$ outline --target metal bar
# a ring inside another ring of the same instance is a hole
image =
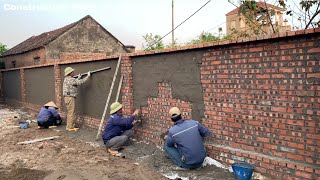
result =
[[[106,68],[102,68],[95,70],[91,71],[90,70],[91,74],[96,73],[102,71],[111,69],[111,67],[104,67]],[[87,74],[88,73],[81,73],[83,74],[79,74],[72,77],[77,78],[80,76],[81,77]]]

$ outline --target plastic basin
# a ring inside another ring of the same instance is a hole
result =
[[[250,180],[251,178],[255,167],[252,165],[248,163],[244,162],[237,162],[232,165],[232,168],[237,179],[240,180]]]

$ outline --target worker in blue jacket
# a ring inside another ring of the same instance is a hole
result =
[[[103,134],[103,139],[104,143],[108,149],[108,152],[113,155],[120,155],[119,151],[121,147],[127,143],[129,139],[134,133],[132,129],[137,120],[135,120],[135,116],[139,114],[139,110],[135,110],[133,114],[128,118],[124,118],[122,114],[122,106],[119,102],[115,102],[111,104],[110,109],[110,113],[111,115],[105,127]]]
[[[49,126],[56,126],[61,124],[62,122],[62,120],[58,112],[57,111],[58,107],[56,106],[54,102],[50,101],[42,107],[38,115],[37,120],[38,126],[41,128],[49,128]]]
[[[165,151],[174,163],[178,166],[182,168],[191,169],[197,168],[201,166],[206,156],[206,151],[204,145],[204,137],[209,136],[211,132],[205,127],[198,122],[194,120],[186,120],[182,119],[180,109],[177,107],[172,107],[169,112],[170,117],[174,123],[174,124],[169,130],[164,147]]]

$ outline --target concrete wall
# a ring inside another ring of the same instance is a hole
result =
[[[103,29],[96,21],[91,18],[85,18],[65,33],[52,42],[46,46],[47,52],[47,59],[53,60],[56,59],[60,59],[60,54],[64,52],[80,52],[85,53],[83,52],[98,53],[104,53],[107,55],[112,55],[116,54],[125,53],[125,47],[119,42],[110,34]]]
[[[5,99],[5,100],[10,99],[21,101],[21,86],[20,71],[18,70],[14,70],[16,71],[2,72],[3,76],[3,95]]]
[[[44,48],[40,48],[42,49],[38,49],[30,51],[25,53],[14,55],[12,55],[1,58],[2,61],[5,62],[5,68],[7,69],[14,68],[13,63],[14,60],[15,62],[15,67],[22,67],[26,66],[42,64],[46,63],[46,52]],[[34,58],[38,57],[40,58],[36,61],[35,62]]]
[[[183,52],[163,54],[151,56],[136,57],[132,58],[133,62],[133,90],[134,104],[135,108],[139,108],[141,106],[147,106],[147,101],[148,97],[157,97],[158,93],[158,82],[169,82],[172,87],[172,92],[173,98],[188,101],[192,103],[192,118],[199,121],[203,118],[204,107],[202,89],[200,79],[200,70],[199,66],[202,60],[203,51],[189,51],[187,52]]]
[[[118,59],[111,59],[111,60],[92,62],[75,64],[61,65],[61,73],[62,81],[61,86],[63,83],[64,76],[63,72],[65,68],[69,66],[76,69],[75,74],[82,73],[106,67],[111,67],[110,70],[103,71],[93,74],[89,80],[86,83],[79,87],[79,93],[76,99],[76,109],[78,114],[87,115],[91,116],[98,119],[102,117],[103,112],[108,95],[116,67]],[[121,71],[119,67],[117,82],[116,80],[113,91],[110,104],[115,101],[116,96],[116,92],[118,88],[118,83],[120,79],[120,75]],[[64,100],[63,102],[63,108],[65,111]],[[110,112],[108,108],[108,112]]]
[[[51,67],[46,67],[31,69],[27,69],[24,71],[25,75],[26,87],[26,101],[33,104],[42,105],[50,101],[55,101],[55,94],[54,79],[54,75],[53,66],[49,66]]]

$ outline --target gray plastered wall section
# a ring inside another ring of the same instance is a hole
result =
[[[192,103],[192,118],[196,120],[201,121],[203,117],[204,107],[202,86],[200,80],[200,67],[203,55],[203,51],[196,51],[180,52],[163,54],[138,57],[133,57],[133,83],[134,105],[135,109],[141,106],[147,106],[147,101],[148,97],[158,97],[158,82],[171,82],[173,98],[188,101]]]
[[[84,73],[98,69],[106,67],[111,67],[111,69],[109,70],[102,71],[92,74],[88,81],[78,87],[78,95],[76,98],[76,111],[78,114],[85,115],[96,118],[100,119],[102,116],[112,82],[113,77],[117,66],[118,59],[110,59],[102,61],[97,61],[75,64],[62,65],[61,67],[62,87],[63,85],[64,73],[64,69],[69,66],[75,69],[75,74]],[[107,115],[109,115],[110,110],[109,109],[110,105],[115,101],[119,83],[121,75],[121,65],[120,65],[117,78],[115,83],[107,112]],[[64,99],[62,98],[63,110],[67,110],[64,103]],[[120,93],[119,101],[121,102],[121,95]],[[105,116],[108,118],[110,116]]]
[[[3,74],[3,94],[5,99],[13,99],[19,101],[21,101],[21,85],[20,72],[19,70],[16,70],[12,71],[2,72]]]
[[[26,101],[33,104],[42,105],[50,101],[54,101],[55,103],[55,96],[54,77],[54,73],[53,66],[48,66],[50,67],[45,67],[29,69],[25,69],[26,92]]]

